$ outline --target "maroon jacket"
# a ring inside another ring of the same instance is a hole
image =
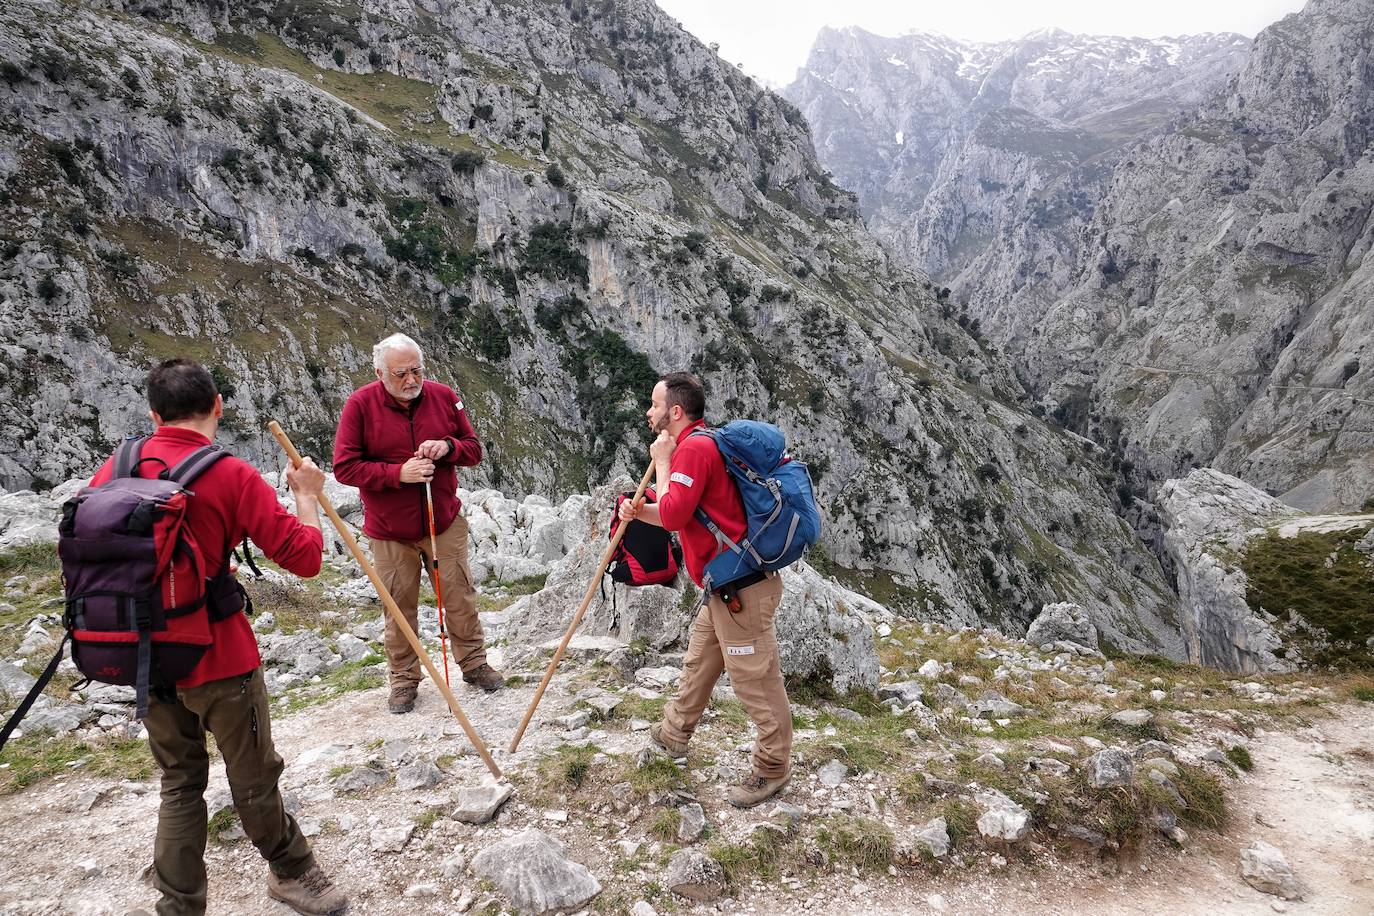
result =
[[[456,466],[476,466],[482,458],[482,447],[467,417],[462,400],[451,388],[437,382],[425,380],[421,392],[407,408],[388,394],[379,380],[357,389],[346,402],[336,435],[332,469],[339,482],[359,488],[365,512],[364,533],[371,539],[417,541],[429,536],[424,484],[400,482],[401,466],[410,459],[421,442],[432,439],[447,439],[451,446],[449,453],[437,462],[432,484],[436,532],[446,531],[460,511]]]

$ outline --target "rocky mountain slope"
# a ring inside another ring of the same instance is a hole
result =
[[[968,109],[977,126],[946,153],[911,222],[909,253],[955,291],[951,297],[984,334],[1007,350],[1024,382],[1059,420],[1113,450],[1127,490],[1149,497],[1161,481],[1209,463],[1310,511],[1358,509],[1374,492],[1374,428],[1368,354],[1370,269],[1374,71],[1370,48],[1374,7],[1368,0],[1315,0],[1303,10],[1262,31],[1249,50],[1231,42],[1180,85],[1157,79],[1153,114],[1134,125],[1122,120],[1114,147],[1087,121],[1047,123],[1032,90],[993,113]],[[1053,94],[1067,101],[1063,115],[1076,118],[1074,82],[1067,80]],[[825,137],[828,106],[801,103]],[[804,78],[790,94],[796,100],[810,84]],[[1174,67],[1187,67],[1182,44]],[[1085,75],[1085,92],[1098,83]]]
[[[0,6],[0,237],[0,482],[39,489],[91,469],[117,438],[143,422],[138,378],[150,359],[183,352],[213,365],[229,397],[228,444],[265,465],[279,459],[261,424],[277,416],[310,452],[326,456],[342,398],[370,375],[369,344],[399,326],[426,344],[432,376],[458,385],[488,446],[488,459],[468,483],[559,497],[584,491],[644,461],[640,400],[658,371],[691,366],[708,379],[715,419],[752,414],[777,421],[812,470],[829,524],[816,564],[894,607],[957,623],[990,622],[1018,631],[1049,601],[1077,601],[1120,648],[1182,652],[1173,596],[1159,566],[1116,514],[1110,473],[1098,448],[1035,419],[1010,365],[962,328],[923,279],[891,260],[858,221],[856,200],[825,177],[798,111],[733,70],[648,2],[259,2],[247,3],[7,3]]]
[[[869,227],[896,251],[937,277],[956,276],[1012,226],[1030,214],[1024,209],[1057,185],[1084,192],[1079,185],[1105,177],[1124,144],[1197,102],[1238,69],[1251,42],[1236,34],[1185,36],[1174,39],[1145,39],[1071,34],[1057,29],[1042,29],[1017,40],[992,43],[967,42],[928,31],[887,38],[853,27],[821,29],[805,66],[785,92],[814,126],[818,154],[842,186],[856,190]]]

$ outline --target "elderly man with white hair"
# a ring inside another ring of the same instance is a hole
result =
[[[365,512],[364,532],[371,541],[376,571],[413,628],[416,624],[421,569],[437,563],[452,652],[466,682],[491,692],[502,687],[505,678],[487,663],[468,557],[468,529],[457,494],[457,468],[477,465],[483,452],[460,397],[448,386],[424,378],[424,357],[418,343],[399,332],[380,341],[373,349],[376,380],[353,392],[344,408],[335,439],[333,467],[337,480],[359,488]],[[389,615],[386,620],[385,645],[390,674],[389,710],[394,714],[409,713],[414,707],[423,667]],[[425,484],[431,484],[438,557],[431,557]]]

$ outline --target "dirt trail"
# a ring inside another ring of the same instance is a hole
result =
[[[1374,705],[1340,706],[1297,733],[1266,732],[1250,744],[1255,770],[1232,784],[1232,823],[1221,836],[1197,832],[1182,852],[1157,845],[1123,875],[1101,865],[1049,860],[1035,866],[1011,865],[999,873],[948,867],[941,873],[905,873],[899,878],[828,879],[806,899],[745,888],[735,910],[757,914],[838,913],[916,913],[1175,914],[1268,913],[1276,899],[1251,890],[1239,877],[1238,851],[1257,838],[1279,846],[1311,892],[1306,901],[1286,904],[1292,913],[1372,916],[1374,909],[1374,762],[1356,749],[1374,750]],[[465,740],[431,684],[424,686],[416,713],[399,717],[386,714],[383,689],[347,694],[329,705],[275,718],[275,740],[289,764],[283,784],[300,799],[302,823],[325,824],[313,841],[322,861],[355,899],[354,914],[450,914],[474,883],[466,871],[454,881],[442,877],[440,863],[458,846],[469,859],[492,832],[440,818],[399,853],[378,853],[371,848],[372,830],[444,810],[455,787],[480,781],[486,771],[476,756],[460,754]],[[157,804],[156,782],[118,785],[84,778],[77,772],[0,799],[5,855],[0,861],[0,914],[7,916],[120,916],[133,907],[150,906],[156,895],[139,877],[150,856]],[[402,792],[392,787],[360,797],[334,794],[329,774],[378,753],[375,739],[403,738],[419,760],[457,754],[444,781],[433,789]],[[249,843],[240,841],[210,847],[211,915],[254,916],[289,912],[265,897],[263,864]],[[498,749],[508,740],[533,689],[530,685],[488,696],[461,687],[460,700],[478,728]],[[563,839],[573,856],[604,876],[610,872],[605,841],[594,836],[575,812],[567,824],[541,821],[542,813],[525,808],[519,793],[507,806],[516,822],[539,820],[541,828]],[[516,760],[531,760],[556,742],[554,731],[535,722]],[[567,711],[573,698],[557,681],[541,707],[540,721]],[[614,730],[598,743],[610,751],[632,750],[643,744],[643,735]],[[74,800],[92,788],[106,791],[89,814],[76,810]],[[93,858],[100,872],[82,876],[76,863]],[[427,896],[403,897],[416,884],[430,885]],[[212,771],[211,794],[224,786],[222,775]]]
[[[1231,822],[1220,836],[1196,831],[1186,849],[1174,852],[1159,847],[1126,872],[1072,863],[1052,862],[1037,870],[1009,866],[1002,875],[961,876],[956,870],[932,879],[908,881],[894,900],[888,885],[873,885],[872,893],[835,912],[860,912],[876,916],[897,913],[1008,914],[1184,916],[1286,912],[1308,916],[1374,916],[1374,705],[1362,704],[1337,706],[1310,726],[1295,732],[1266,732],[1249,744],[1255,765],[1252,772],[1231,783]],[[1305,900],[1284,902],[1250,888],[1239,876],[1239,852],[1257,839],[1278,847],[1310,891]],[[794,909],[758,907],[757,914],[796,914]],[[943,908],[930,905],[933,894],[943,898]]]

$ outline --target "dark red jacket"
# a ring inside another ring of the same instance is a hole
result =
[[[736,485],[729,475],[714,440],[707,436],[689,437],[694,430],[706,428],[704,421],[698,420],[680,433],[670,464],[669,489],[657,499],[660,519],[665,529],[680,532],[685,564],[692,578],[700,587],[705,567],[720,551],[713,534],[693,516],[699,505],[729,538],[738,542],[746,535],[747,525],[743,504]]]
[[[253,467],[236,457],[219,459],[192,484],[193,497],[187,501],[187,523],[202,552],[207,578],[220,574],[230,547],[248,537],[272,560],[291,573],[308,578],[319,573],[323,546],[321,531],[305,525],[278,503],[276,492]],[[182,688],[248,673],[261,664],[257,643],[247,615],[238,612],[227,619],[210,623],[213,643],[191,674],[177,683]],[[210,443],[198,431],[162,425],[142,447],[142,458],[159,458],[171,467],[196,449]],[[111,457],[91,480],[92,487],[108,482],[113,471]],[[146,462],[140,466],[139,476],[151,477],[164,468],[156,462]]]
[[[460,397],[442,383],[425,380],[420,394],[406,407],[388,394],[379,380],[354,391],[344,407],[336,435],[332,468],[337,481],[359,488],[365,512],[364,533],[371,539],[418,541],[429,536],[424,484],[400,482],[401,466],[412,457],[421,441],[446,438],[452,445],[447,456],[438,461],[432,484],[436,532],[446,531],[460,511],[456,466],[476,466],[482,459],[482,447],[469,420]]]

